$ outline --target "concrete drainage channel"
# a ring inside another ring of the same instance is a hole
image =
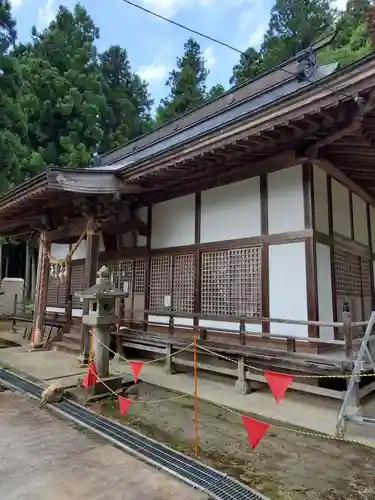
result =
[[[131,429],[96,414],[84,407],[64,398],[59,404],[50,404],[49,407],[66,419],[78,425],[99,435],[117,447],[147,463],[172,475],[191,486],[206,493],[210,499],[221,500],[269,500],[232,478],[191,458],[153,440]],[[9,389],[21,391],[35,398],[39,398],[41,393],[41,387],[7,370],[0,369],[0,384]]]

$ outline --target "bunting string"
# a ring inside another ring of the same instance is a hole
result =
[[[191,343],[186,346],[170,354],[154,359],[147,361],[142,362],[143,365],[146,365],[162,361],[171,357],[175,356],[180,353],[187,350],[193,346],[193,343]],[[108,346],[101,341],[93,332],[92,334],[93,338],[99,342],[97,343],[99,343],[109,351],[119,358],[128,363],[134,363],[134,361],[129,360],[129,359],[113,350]]]
[[[200,397],[196,394],[199,399],[223,409],[240,417],[246,431],[249,444],[252,449],[256,448],[270,427],[282,431],[310,437],[357,444],[375,446],[375,441],[366,441],[333,436],[328,434],[312,432],[299,428],[287,427],[262,421],[241,413],[220,403]],[[106,388],[108,392],[114,395],[118,400],[120,416],[125,416],[132,404],[159,404],[184,398],[191,398],[193,394],[184,392],[172,397],[159,400],[133,400],[121,395],[110,387],[98,376],[92,353],[90,348],[90,358],[87,375],[81,385],[87,389],[99,382]],[[296,377],[305,378],[305,375],[296,375],[266,371],[251,365],[244,365],[249,368],[262,373],[277,404],[281,401],[290,385]],[[169,358],[194,346],[194,342],[171,354],[146,362],[136,361],[132,361],[120,355],[108,347],[98,338],[94,334],[93,329],[91,329],[91,340],[95,339],[104,347],[122,359],[129,363],[134,382],[138,382],[141,371],[144,364],[149,364]],[[201,346],[196,346],[202,351],[231,362],[236,363],[236,361],[226,356],[215,352]],[[198,438],[196,438],[196,450],[198,450]],[[336,378],[336,376],[332,375],[322,377]],[[194,367],[196,367],[196,356],[194,356]],[[306,375],[307,379],[315,376]],[[337,378],[342,378],[342,376],[337,376]],[[196,415],[196,425],[198,420]]]

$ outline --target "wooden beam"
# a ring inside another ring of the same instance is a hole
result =
[[[52,242],[61,242],[63,239],[65,243],[66,242],[70,241],[74,243],[77,240],[84,230],[86,226],[86,221],[81,220],[75,223],[71,223],[54,230],[46,232],[46,237],[47,241]]]
[[[360,187],[341,170],[333,165],[331,162],[325,159],[314,159],[314,164],[321,168],[329,175],[333,178],[339,181],[360,197],[371,205],[375,207],[375,198],[374,198]]]
[[[252,162],[242,163],[239,167],[229,168],[228,166],[219,173],[214,169],[208,174],[197,179],[180,181],[167,187],[167,189],[160,189],[152,194],[144,195],[140,195],[139,200],[140,206],[144,206],[151,202],[155,203],[201,190],[209,189],[247,178],[258,176],[261,174],[279,170],[296,165],[299,161],[294,151],[288,151],[282,154],[271,156]]]
[[[106,224],[102,226],[105,231],[105,233],[113,235],[118,234],[124,234],[131,231],[137,231],[141,235],[147,237],[149,232],[149,228],[148,228],[147,224],[133,214],[132,214],[130,219],[126,221],[112,222]]]
[[[261,252],[261,316],[264,318],[270,318],[269,293],[269,246],[267,242],[263,242]],[[267,174],[262,174],[260,177],[260,192],[261,214],[261,232],[262,236],[268,235],[268,191]],[[270,333],[270,325],[269,321],[262,321],[262,333]]]
[[[306,277],[306,289],[307,297],[308,321],[319,321],[318,299],[316,249],[316,243],[313,236],[305,239]],[[311,162],[307,161],[302,165],[303,183],[304,207],[304,214],[305,230],[314,230],[315,226],[314,186],[313,181],[313,166]],[[308,337],[318,337],[319,331],[317,327],[313,325],[308,325]]]

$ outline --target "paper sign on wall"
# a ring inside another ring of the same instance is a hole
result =
[[[171,295],[165,295],[164,298],[164,307],[171,307]]]

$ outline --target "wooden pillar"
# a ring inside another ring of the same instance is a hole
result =
[[[100,235],[96,221],[92,220],[88,225],[87,236],[86,258],[85,262],[84,281],[83,285],[85,290],[95,284],[97,271],[98,271],[99,251],[99,247]],[[78,358],[81,362],[86,363],[88,362],[89,354],[89,330],[88,326],[81,323],[81,352]],[[88,314],[89,305],[88,300],[84,300],[82,314],[84,315]]]
[[[37,266],[36,259],[35,250],[32,246],[31,251],[32,249],[31,256],[31,301],[35,302],[36,287],[37,275]]]
[[[10,244],[8,241],[7,248],[5,264],[5,276],[6,278],[9,277],[9,266],[10,248]]]
[[[25,259],[25,272],[24,293],[24,298],[28,300],[29,298],[30,300],[31,284],[31,269],[30,248],[29,243],[27,240],[25,247],[26,252]]]
[[[238,378],[235,385],[237,391],[245,395],[250,393],[251,391],[250,383],[247,381],[246,376],[245,357],[240,355],[238,357]]]
[[[312,236],[305,239],[306,276],[308,321],[318,321],[319,319],[317,288],[316,255],[316,239]],[[303,179],[304,211],[305,229],[310,229],[315,230],[315,217],[314,194],[313,165],[310,161],[305,161],[302,167]],[[317,327],[313,325],[308,325],[308,337],[319,337],[319,331]]]
[[[49,268],[48,267],[48,243],[45,242],[45,233],[43,230],[40,235],[37,274],[35,296],[35,305],[33,322],[32,347],[37,348],[42,346],[42,340],[44,325],[44,318],[47,292]]]
[[[2,260],[3,252],[2,253],[3,248],[3,244],[1,242],[0,245],[0,281],[2,280],[3,276],[3,264]]]
[[[70,326],[72,318],[72,295],[71,290],[72,268],[72,260],[73,259],[69,258],[66,263],[67,268],[66,285],[66,289],[65,294],[64,301],[66,305],[65,316],[66,323],[63,330],[63,333],[69,331]],[[72,246],[70,243],[69,248],[70,253]]]

